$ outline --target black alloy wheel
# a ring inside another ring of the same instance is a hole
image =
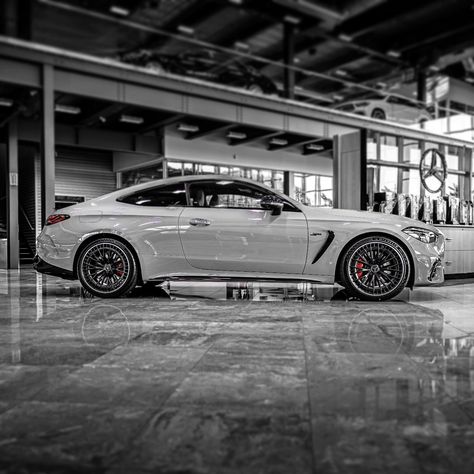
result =
[[[106,298],[115,298],[127,295],[136,285],[138,278],[137,264],[133,255],[126,245],[114,238],[102,238],[93,241],[84,247],[77,262],[77,274],[81,283],[85,290],[95,296]]]
[[[341,261],[341,273],[343,285],[350,294],[364,300],[378,301],[390,299],[397,295],[404,289],[410,274],[410,263],[405,251],[396,241],[388,237],[376,236],[371,236],[358,241],[345,251]]]

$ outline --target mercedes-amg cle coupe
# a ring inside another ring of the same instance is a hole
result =
[[[246,179],[227,176],[201,175],[158,180],[120,190],[89,201],[64,208],[50,215],[37,241],[37,252],[34,265],[37,271],[70,279],[78,279],[85,290],[95,296],[109,298],[127,295],[136,285],[175,279],[304,281],[341,284],[349,295],[366,300],[384,300],[395,297],[406,287],[443,283],[444,277],[443,259],[445,243],[443,235],[433,226],[407,218],[371,212],[309,207],[265,186]]]

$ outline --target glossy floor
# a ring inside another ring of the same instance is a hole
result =
[[[161,289],[142,291],[127,299],[111,300],[83,298],[77,284],[42,276],[25,269],[21,273],[0,271],[0,472],[41,473],[246,473],[472,473],[474,469],[474,310],[474,282],[466,281],[441,287],[405,292],[400,300],[386,303],[369,303],[339,300],[332,286],[278,290],[274,287],[230,289],[213,285],[171,287],[172,300]],[[224,299],[250,296],[263,301]]]

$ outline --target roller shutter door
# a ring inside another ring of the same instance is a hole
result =
[[[74,149],[62,147],[58,147],[56,151],[56,173],[55,194],[63,196],[83,196],[86,200],[94,198],[113,191],[116,189],[116,178],[113,169],[113,159],[112,152],[106,152],[102,151]]]

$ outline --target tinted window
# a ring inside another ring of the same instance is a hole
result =
[[[237,181],[227,180],[222,180],[213,182],[206,181],[191,183],[189,187],[190,193],[190,200],[191,206],[198,207],[232,208],[243,209],[241,208],[257,209],[261,209],[260,204],[261,198],[267,195],[273,195],[274,193],[250,184]],[[300,211],[297,208],[286,202],[283,211]]]
[[[167,207],[170,206],[185,206],[187,205],[185,189],[183,183],[178,183],[172,185],[153,188],[144,190],[118,199],[118,201],[136,205],[145,206]]]

